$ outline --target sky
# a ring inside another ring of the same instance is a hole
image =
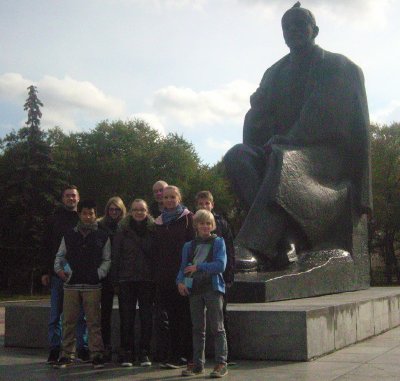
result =
[[[249,107],[249,97],[256,89],[265,70],[289,51],[282,38],[280,21],[284,12],[294,4],[293,0],[35,0],[0,0],[0,138],[24,125],[27,119],[23,106],[27,96],[27,86],[37,85],[39,99],[44,103],[41,125],[45,130],[57,126],[67,133],[92,130],[101,121],[143,119],[163,134],[178,133],[193,144],[204,164],[214,165],[231,146],[242,141],[243,118]],[[361,67],[364,73],[371,121],[382,125],[400,121],[400,76],[398,72],[400,58],[398,21],[400,17],[400,0],[302,0],[302,6],[313,11],[320,31],[315,43],[327,50],[344,54]]]

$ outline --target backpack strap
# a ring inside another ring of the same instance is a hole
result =
[[[188,263],[193,263],[193,262],[195,255],[195,249],[197,245],[197,241],[196,240],[192,240],[191,242],[190,249],[188,257]],[[217,237],[216,237],[212,240],[211,245],[211,247],[208,253],[206,260],[206,262],[211,262],[213,258],[213,253],[214,249],[215,241]]]

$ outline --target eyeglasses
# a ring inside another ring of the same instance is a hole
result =
[[[109,208],[109,212],[121,212],[121,209],[119,208]]]

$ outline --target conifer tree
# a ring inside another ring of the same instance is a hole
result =
[[[3,152],[0,158],[0,195],[2,199],[0,206],[0,254],[3,258],[3,266],[7,268],[7,276],[13,275],[9,280],[10,287],[16,284],[14,280],[22,279],[28,286],[31,272],[40,266],[42,239],[48,216],[52,213],[56,201],[59,197],[59,193],[65,182],[65,173],[59,169],[52,159],[50,146],[46,140],[46,133],[40,129],[40,120],[42,116],[41,108],[43,104],[38,97],[36,86],[28,86],[28,97],[24,105],[24,109],[28,114],[26,126],[6,136],[2,141]]]

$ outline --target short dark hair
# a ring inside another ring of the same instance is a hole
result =
[[[63,197],[65,192],[70,189],[72,189],[77,190],[78,194],[79,194],[79,193],[78,189],[76,185],[66,185],[62,190],[61,194],[61,198]]]
[[[80,213],[81,212],[83,208],[90,209],[94,209],[97,216],[97,206],[95,201],[93,200],[82,200],[84,201],[80,201],[77,208],[78,213]]]
[[[215,203],[214,202],[213,196],[211,192],[207,190],[203,191],[201,191],[196,194],[195,199],[196,203],[201,199],[205,199],[211,202],[211,203]]]

